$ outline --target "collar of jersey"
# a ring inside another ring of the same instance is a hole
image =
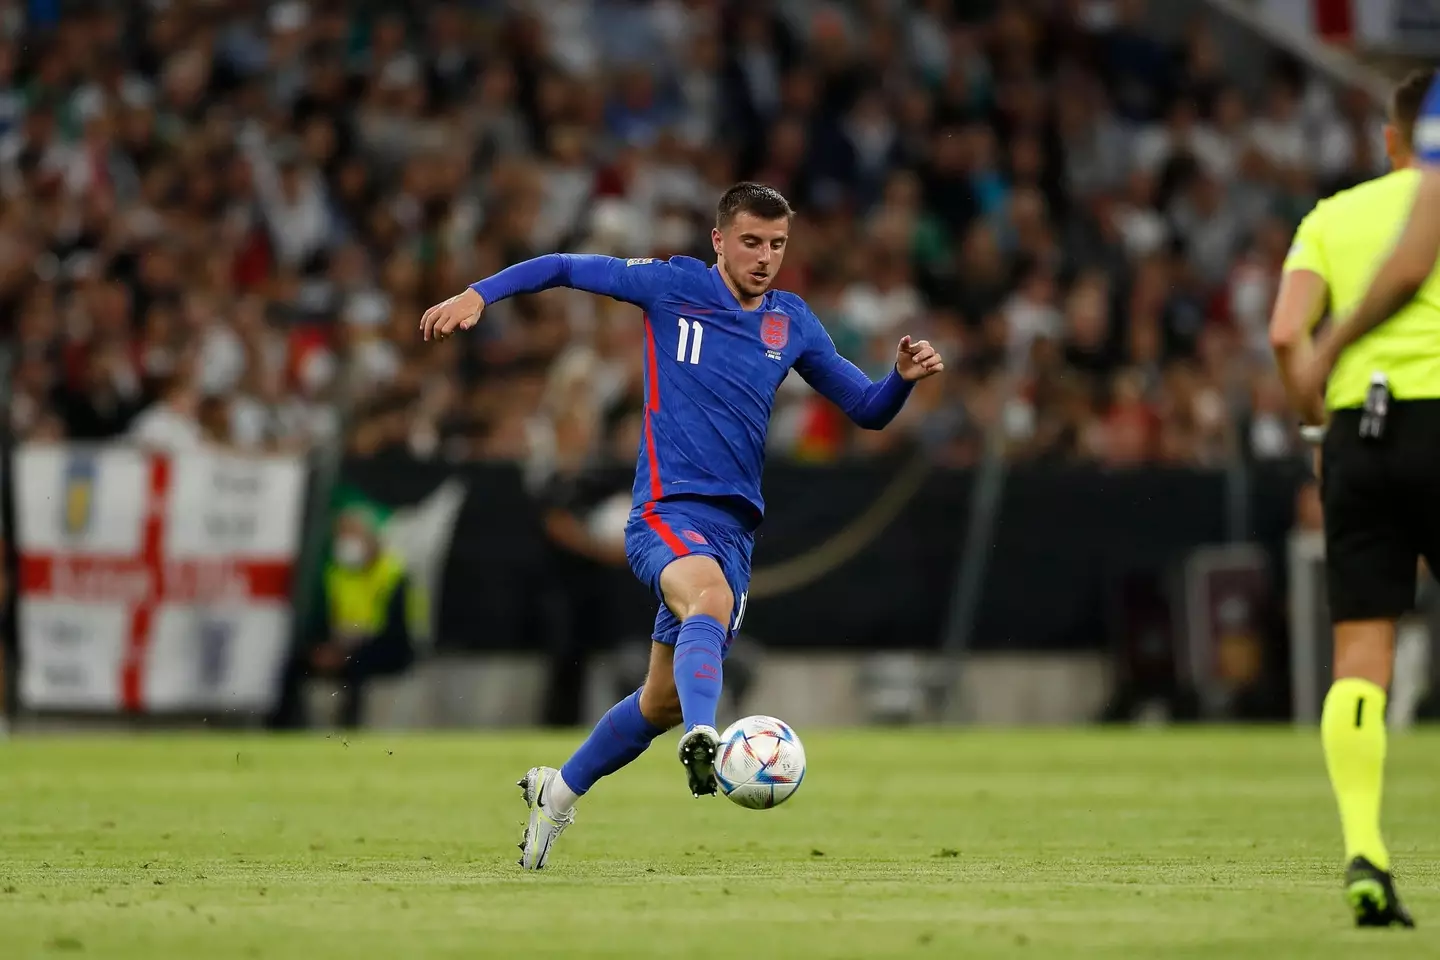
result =
[[[760,312],[768,308],[770,296],[774,291],[767,291],[763,297],[759,306],[753,310],[746,310],[741,306],[731,290],[720,275],[718,263],[709,269],[713,284],[722,302],[729,308],[745,313],[751,313]]]

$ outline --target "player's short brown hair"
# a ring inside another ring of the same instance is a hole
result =
[[[1432,69],[1420,69],[1409,74],[1392,92],[1389,108],[1390,121],[1397,129],[1406,144],[1412,143],[1415,125],[1423,101],[1436,76],[1436,71]]]
[[[752,182],[741,182],[730,187],[722,196],[717,206],[716,223],[719,228],[727,227],[739,213],[749,213],[763,220],[793,219],[793,210],[783,195],[769,186]]]

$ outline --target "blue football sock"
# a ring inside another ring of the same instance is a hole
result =
[[[726,627],[719,621],[707,615],[696,615],[685,620],[681,625],[674,653],[674,678],[681,705],[685,731],[700,725],[715,726],[717,708],[723,681],[722,652],[727,633]]]
[[[577,795],[584,795],[598,779],[615,772],[640,756],[652,741],[664,731],[648,722],[640,711],[640,692],[638,690],[609,710],[586,739],[561,769],[561,775],[566,785]]]

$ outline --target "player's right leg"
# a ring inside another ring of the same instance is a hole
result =
[[[653,642],[645,685],[610,709],[562,768],[534,767],[518,782],[530,811],[522,843],[519,865],[532,871],[544,868],[555,839],[573,822],[575,804],[600,778],[615,772],[642,755],[653,739],[680,722],[680,705],[673,686],[672,647]]]
[[[1414,926],[1397,896],[1390,873],[1390,858],[1381,834],[1381,803],[1387,742],[1386,701],[1392,670],[1395,620],[1413,605],[1418,554],[1413,537],[1415,518],[1405,516],[1406,500],[1384,452],[1359,438],[1357,425],[1338,413],[1327,438],[1322,476],[1327,562],[1327,596],[1334,628],[1333,682],[1323,705],[1321,731],[1326,763],[1341,820],[1347,865],[1345,879],[1347,899],[1359,926]]]

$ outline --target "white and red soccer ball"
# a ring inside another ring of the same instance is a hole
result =
[[[753,809],[767,809],[779,805],[795,793],[804,777],[806,769],[805,751],[795,731],[782,721],[768,716],[756,715],[739,719],[722,733],[715,765],[716,778],[721,792],[740,806]]]

